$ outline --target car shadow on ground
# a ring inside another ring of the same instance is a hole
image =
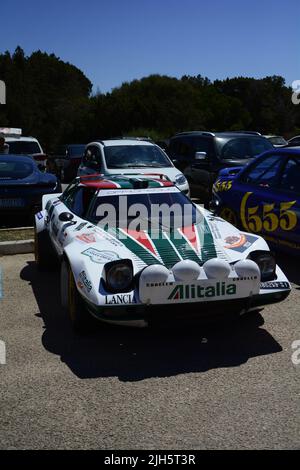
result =
[[[184,373],[201,372],[220,367],[234,367],[244,363],[250,358],[279,352],[283,349],[268,332],[261,327],[264,323],[263,317],[258,313],[250,314],[236,320],[219,324],[194,327],[182,325],[168,329],[137,329],[108,325],[94,321],[90,332],[84,337],[77,336],[70,328],[69,322],[60,306],[59,279],[58,272],[39,273],[34,262],[29,262],[20,274],[21,278],[31,284],[40,312],[37,316],[41,317],[44,322],[44,331],[42,335],[42,343],[49,352],[59,355],[64,363],[80,378],[117,377],[122,381],[137,381],[153,377],[167,377]]]

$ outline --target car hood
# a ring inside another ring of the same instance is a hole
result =
[[[63,240],[67,256],[74,260],[80,269],[101,271],[106,263],[120,259],[132,259],[135,275],[146,266],[154,264],[165,265],[169,270],[178,262],[182,260],[191,260],[200,265],[204,264],[207,260],[214,258],[224,259],[231,263],[247,257],[248,252],[253,250],[253,245],[257,243],[258,249],[268,249],[266,242],[258,236],[242,232],[224,220],[201,208],[200,218],[197,223],[170,232],[159,227],[152,227],[147,231],[138,231],[131,229],[111,228],[107,231],[97,226],[88,226],[70,228],[73,232],[70,238],[70,242]]]

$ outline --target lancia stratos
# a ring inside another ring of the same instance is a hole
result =
[[[61,302],[75,329],[82,330],[90,314],[101,320],[122,325],[146,326],[152,323],[197,320],[208,315],[211,319],[217,311],[225,318],[233,313],[240,314],[256,310],[260,307],[282,301],[289,295],[291,287],[264,239],[257,235],[240,231],[229,223],[201,207],[196,205],[168,179],[159,175],[126,176],[122,175],[109,178],[99,175],[77,177],[61,195],[47,195],[43,197],[43,209],[35,215],[35,258],[39,269],[48,269],[55,259],[60,261],[61,291]]]

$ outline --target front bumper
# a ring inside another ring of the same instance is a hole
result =
[[[186,304],[187,303],[153,305],[149,306],[141,304],[113,307],[99,307],[83,299],[86,307],[90,314],[100,320],[111,323],[132,326],[145,326],[155,324],[191,323],[204,321],[208,319],[226,318],[235,315],[240,315],[263,307],[272,304],[278,303],[286,299],[290,293],[290,289],[283,290],[274,292],[260,293],[247,298],[192,303]]]

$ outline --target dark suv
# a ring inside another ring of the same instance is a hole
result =
[[[224,168],[245,165],[254,157],[268,150],[273,149],[273,145],[264,137],[260,133],[243,131],[213,133],[204,131],[193,131],[177,134],[171,138],[169,143],[168,154],[175,166],[183,172],[189,182],[192,196],[198,196],[206,205],[210,201],[212,186],[215,181],[219,171]]]

